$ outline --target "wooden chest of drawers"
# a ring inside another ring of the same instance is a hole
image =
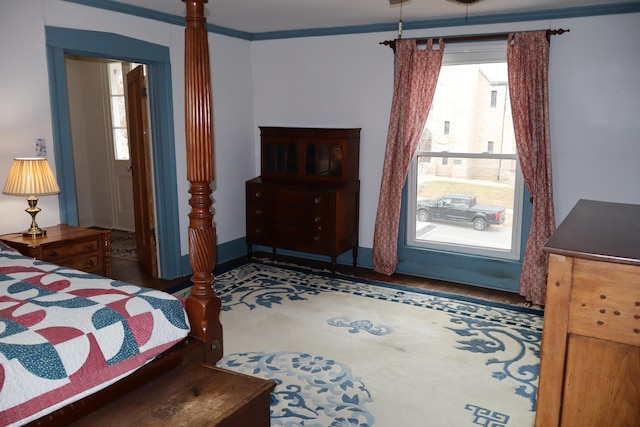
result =
[[[274,252],[279,248],[330,256],[333,272],[335,269],[337,256],[349,250],[353,250],[353,266],[357,261],[359,218],[359,156],[360,128],[319,128],[261,127],[261,176],[246,182],[246,239],[250,257],[253,245],[271,246]]]
[[[549,265],[536,418],[536,427],[563,426],[597,427],[640,426],[640,205],[636,205],[580,200],[544,247],[549,254]]]
[[[247,243],[251,254],[253,244],[331,256],[332,268],[335,268],[337,256],[349,250],[353,250],[353,262],[356,263],[358,242],[358,215],[359,181],[355,181],[337,185],[309,186],[300,186],[269,182],[263,182],[262,178],[258,177],[246,182],[247,229]]]
[[[111,275],[110,243],[110,231],[82,228],[69,226],[65,224],[55,226],[46,228],[47,235],[39,237],[25,237],[20,233],[4,235],[0,237],[4,243],[18,250],[22,254],[36,259],[71,268],[108,277]]]

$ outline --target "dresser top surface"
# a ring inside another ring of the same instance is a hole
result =
[[[640,205],[597,201],[581,199],[544,245],[543,250],[549,253],[555,253],[569,256],[621,263],[640,265]]]
[[[21,233],[15,233],[0,236],[0,239],[17,243],[29,247],[35,248],[48,243],[56,243],[68,240],[75,240],[95,237],[107,232],[106,230],[102,230],[69,226],[65,224],[60,224],[47,227],[43,227],[46,231],[46,235],[37,237],[25,236]]]

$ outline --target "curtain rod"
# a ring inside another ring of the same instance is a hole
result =
[[[469,36],[464,36],[442,37],[444,43],[450,43],[472,41],[477,41],[498,40],[507,39],[510,33],[495,33],[497,34],[492,34]],[[571,30],[567,29],[557,29],[555,30],[546,30],[547,41],[553,35],[560,35]],[[387,40],[379,43],[390,47],[395,51],[396,40]],[[429,39],[439,40],[437,36],[432,38],[423,38],[415,39],[418,44],[426,44]]]

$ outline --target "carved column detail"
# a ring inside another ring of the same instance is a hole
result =
[[[215,177],[214,168],[214,140],[211,84],[208,39],[204,14],[204,5],[208,0],[183,0],[186,5],[185,54],[185,102],[187,177],[190,183],[190,198],[189,203],[191,207],[188,236],[190,262],[193,272],[192,280],[194,284],[187,305],[189,309],[192,334],[204,340],[208,345],[206,361],[212,363],[220,359],[223,353],[222,344],[222,327],[219,320],[219,314],[221,303],[213,288],[214,277],[212,272],[215,265],[216,249],[216,233],[212,209],[213,201],[210,186]]]

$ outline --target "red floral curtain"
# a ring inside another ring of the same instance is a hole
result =
[[[415,153],[419,140],[424,128],[435,90],[441,66],[444,49],[442,40],[438,42],[439,48],[435,48],[433,40],[429,39],[425,49],[418,48],[416,40],[396,40],[395,71],[394,91],[385,154],[382,179],[375,226],[373,249],[373,263],[375,272],[392,275],[398,262],[397,253],[397,242],[402,190],[410,163]]]
[[[546,31],[514,33],[508,36],[507,54],[509,86],[517,150],[524,179],[533,200],[532,221],[524,256],[520,287],[520,294],[533,304],[544,305],[546,293],[547,261],[546,255],[542,250],[542,246],[555,229],[555,220],[553,200],[548,105],[548,62],[549,44]]]

